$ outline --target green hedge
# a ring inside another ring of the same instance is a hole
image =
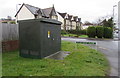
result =
[[[87,34],[89,38],[95,38],[96,34],[96,28],[93,26],[89,26],[87,29]]]
[[[103,26],[96,26],[96,35],[98,38],[102,38],[104,34],[104,30]]]
[[[64,30],[61,30],[61,34],[64,35],[64,34],[68,34],[69,33]]]
[[[98,38],[104,38],[102,37],[107,38],[113,38],[113,29],[109,27],[98,26],[94,27],[95,26],[91,26],[87,28],[87,34],[89,38],[95,38],[96,35]]]
[[[82,35],[86,35],[87,34],[87,30],[85,28],[84,30],[80,30],[80,31]]]
[[[106,38],[113,38],[113,29],[109,27],[104,27],[104,33],[103,37]]]
[[[67,30],[68,33],[80,35],[86,35],[87,34],[86,31],[88,30],[83,29],[85,30]]]

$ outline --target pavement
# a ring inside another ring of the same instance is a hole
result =
[[[120,41],[112,40],[91,40],[87,39],[73,38],[62,38],[62,40],[74,42],[96,42],[96,44],[85,44],[85,45],[97,50],[101,51],[104,55],[105,53],[105,55],[107,58],[111,67],[110,71],[110,75],[108,76],[118,76],[118,53],[119,51],[120,53],[120,48],[118,52],[118,43]]]

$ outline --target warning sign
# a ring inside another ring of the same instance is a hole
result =
[[[50,31],[48,31],[48,38],[50,38]]]

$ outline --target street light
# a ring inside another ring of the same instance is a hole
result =
[[[114,5],[113,8],[113,17],[114,15],[114,7],[117,7],[117,5]]]
[[[114,8],[118,6],[116,5],[114,5],[113,8],[113,39],[114,37],[114,27],[115,29],[114,22],[115,18],[114,17]]]
[[[113,22],[114,20],[114,8],[118,6],[116,5],[114,5],[113,8]]]
[[[18,11],[18,6],[22,4],[16,4],[16,15]],[[18,14],[16,17],[16,24],[18,19]]]

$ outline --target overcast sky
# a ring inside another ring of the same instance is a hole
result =
[[[113,11],[113,6],[118,4],[118,3],[120,0],[0,0],[0,18],[5,18],[9,15],[10,17],[11,15],[13,19],[16,12],[16,6],[19,7],[21,6],[16,4],[20,4],[24,3],[28,4],[41,8],[45,8],[50,7],[54,4],[56,10],[60,12],[67,12],[68,14],[77,16],[81,18],[82,18],[82,22],[87,21],[93,22],[97,19],[104,16],[111,15],[112,15]]]

